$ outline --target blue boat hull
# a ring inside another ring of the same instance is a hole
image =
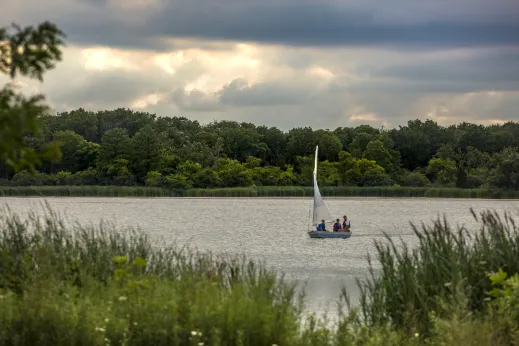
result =
[[[311,239],[312,238],[329,238],[346,239],[350,237],[351,237],[351,233],[347,232],[337,232],[317,231],[309,231],[308,233]]]

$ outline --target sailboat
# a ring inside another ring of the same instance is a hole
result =
[[[315,157],[315,164],[313,174],[313,180],[314,192],[313,207],[312,226],[315,227],[322,222],[320,221],[325,219],[325,224],[330,223],[330,229],[334,222],[326,206],[325,205],[319,190],[317,179],[318,150],[318,146],[316,146]],[[318,231],[314,230],[308,230],[309,238],[343,238],[341,239],[349,238],[352,234],[348,232]]]

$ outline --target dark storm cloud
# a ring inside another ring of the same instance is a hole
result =
[[[425,1],[396,0],[384,1],[366,0],[348,1],[262,0],[182,0],[157,2],[145,7],[124,6],[118,7],[109,4],[118,1],[90,0],[80,0],[65,2],[58,0],[49,0],[48,5],[58,1],[61,6],[40,5],[36,11],[28,0],[22,0],[18,5],[18,17],[36,20],[51,19],[62,25],[72,41],[87,44],[99,44],[160,49],[169,46],[160,38],[173,37],[252,41],[304,46],[370,45],[424,47],[491,46],[510,44],[519,44],[519,3],[515,0],[448,0]]]
[[[444,12],[452,11],[452,3],[461,2],[474,7],[466,9],[467,13],[459,13],[459,16],[437,15],[414,21],[413,16],[427,16],[426,7],[413,9],[406,18],[379,17],[377,13],[385,8],[394,6],[401,7],[404,13],[408,1],[397,0],[381,2],[366,1],[364,7],[358,2],[347,2],[333,3],[321,1],[311,3],[303,1],[245,1],[239,3],[219,0],[197,6],[201,1],[190,1],[188,5],[176,3],[170,5],[164,10],[152,16],[150,32],[162,33],[174,36],[197,37],[216,39],[249,40],[261,42],[316,46],[327,45],[378,45],[453,46],[462,45],[466,46],[495,45],[519,42],[519,14],[513,22],[509,13],[497,13],[495,21],[481,20],[467,20],[465,15],[475,11],[478,15],[478,5],[483,12],[487,7],[482,1],[474,0],[470,2],[463,0],[445,2]],[[501,6],[498,0],[493,6]]]
[[[440,59],[436,61],[423,63],[417,62],[413,62],[396,66],[392,66],[389,68],[379,69],[376,73],[381,76],[387,76],[410,80],[426,80],[432,82],[436,82],[440,81],[451,82],[462,81],[467,82],[482,83],[486,84],[488,89],[494,89],[499,88],[498,84],[504,84],[519,90],[519,49],[512,51],[508,51],[496,49],[495,50],[484,52],[471,56],[470,59],[462,59],[450,58],[447,63]]]

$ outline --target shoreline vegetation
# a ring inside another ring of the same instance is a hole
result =
[[[293,186],[268,187],[270,186],[253,187],[191,189],[181,190],[156,187],[130,186],[0,186],[0,197],[129,197],[187,197],[191,198],[202,197],[241,197],[245,198],[262,197],[313,197],[313,187]],[[481,199],[519,199],[519,191],[511,191],[479,188],[475,189],[411,187],[325,187],[320,188],[323,197],[378,197],[401,198],[458,198]]]
[[[453,229],[444,219],[414,231],[421,241],[416,248],[400,247],[389,238],[376,242],[376,256],[382,267],[367,274],[367,281],[359,280],[360,297],[358,306],[351,306],[346,290],[338,296],[338,320],[331,325],[325,315],[319,316],[306,313],[304,295],[297,293],[296,286],[264,263],[250,260],[243,256],[225,256],[172,246],[159,248],[152,245],[143,232],[98,226],[65,225],[61,218],[48,207],[49,213],[37,218],[34,213],[23,219],[8,209],[0,216],[0,343],[4,345],[215,345],[367,346],[372,345],[416,346],[421,345],[500,346],[519,345],[519,229],[510,214],[500,215],[490,211],[473,214],[479,225],[474,229]]]

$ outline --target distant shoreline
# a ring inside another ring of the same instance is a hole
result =
[[[215,197],[220,198],[226,197],[235,198],[252,198],[257,197],[262,198],[300,198],[313,196],[313,186],[250,187],[173,190],[155,187],[105,186],[88,186],[0,186],[0,197],[181,197],[194,198],[198,197],[205,198]],[[322,197],[375,197],[406,198],[450,198],[473,199],[519,199],[519,191],[510,191],[487,189],[471,189],[423,187],[419,188],[407,187],[353,187],[349,186],[331,187],[320,187]]]

